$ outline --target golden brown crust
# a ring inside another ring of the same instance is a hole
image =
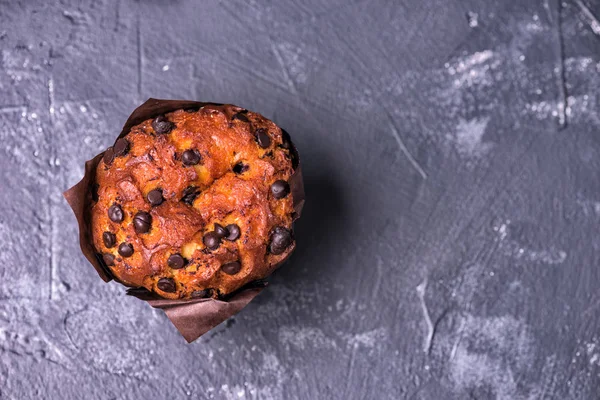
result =
[[[275,229],[282,226],[291,232],[293,205],[292,195],[277,199],[270,186],[279,179],[288,182],[293,172],[291,157],[280,128],[263,116],[230,105],[218,106],[208,105],[196,111],[179,110],[166,114],[161,126],[152,120],[147,120],[133,127],[124,138],[128,145],[124,151],[122,141],[111,148],[97,167],[98,200],[91,209],[93,244],[110,264],[112,254],[114,265],[107,266],[115,278],[129,287],[143,287],[164,297],[173,299],[197,296],[220,296],[228,294],[255,280],[264,278],[294,250],[294,241],[280,254],[275,254],[271,240]],[[225,227],[233,223],[239,227],[240,236],[233,241],[222,238],[217,249],[212,250],[202,241],[205,235],[216,230],[215,223]],[[162,190],[163,202],[159,205],[151,205],[147,194],[156,189]],[[116,204],[123,210],[123,219],[109,218],[110,208]],[[180,254],[187,263],[180,269],[175,261],[169,264],[169,256]],[[150,214],[150,229],[142,217],[134,224],[134,218],[140,211]],[[133,247],[133,254],[127,257],[127,243]],[[186,150],[196,150],[195,154],[183,155]],[[115,235],[112,244],[110,234]]]

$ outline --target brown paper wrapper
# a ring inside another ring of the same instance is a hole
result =
[[[236,314],[253,300],[267,285],[263,282],[252,282],[224,299],[212,299],[172,300],[163,298],[143,288],[133,288],[128,290],[128,294],[136,297],[146,302],[155,308],[162,309],[184,338],[190,343],[228,318]],[[83,179],[63,194],[75,214],[79,228],[79,235],[81,250],[103,280],[107,282],[113,279],[109,270],[105,269],[104,264],[98,260],[91,236],[90,221],[89,215],[94,189],[96,168],[104,155],[103,151],[85,164],[85,173]],[[132,127],[148,119],[180,109],[199,108],[208,105],[220,106],[222,104],[180,100],[171,100],[149,99],[135,110],[127,120],[118,138],[126,135]],[[292,144],[291,148],[295,170],[289,182],[294,203],[295,215],[294,220],[300,217],[304,203],[305,196],[299,158],[296,148]],[[284,130],[284,135],[289,136]]]

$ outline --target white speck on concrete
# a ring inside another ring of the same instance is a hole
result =
[[[164,72],[168,71],[170,68],[171,67],[167,64],[165,65],[163,65],[162,70]]]
[[[532,336],[529,328],[524,322],[511,316],[489,317],[485,318],[468,315],[463,318],[460,331],[456,332],[456,337],[446,338],[445,347],[452,348],[454,353],[449,362],[450,378],[453,383],[453,388],[458,394],[467,393],[474,388],[485,387],[490,389],[495,398],[504,400],[526,398],[522,396],[522,392],[517,383],[517,376],[533,362],[535,349]]]
[[[584,198],[580,195],[576,200],[578,205],[581,209],[583,213],[586,217],[591,216],[596,216],[596,217],[600,216],[600,201],[589,200]]]
[[[305,349],[309,346],[319,348],[328,349],[333,349],[337,348],[337,344],[334,338],[326,335],[321,329],[317,328],[290,326],[282,326],[279,331],[279,342],[288,348],[291,346],[301,349]]]
[[[347,344],[352,347],[357,346],[363,346],[367,348],[374,348],[380,343],[385,343],[387,339],[388,335],[387,329],[382,327],[373,330],[361,333],[350,335],[346,335]]]
[[[492,145],[491,143],[484,143],[483,138],[490,119],[489,117],[484,117],[470,120],[460,119],[455,132],[454,135],[447,135],[447,138],[451,140],[454,144],[456,149],[460,155],[467,158],[478,157],[486,154],[491,149]]]
[[[483,85],[490,86],[493,82],[490,71],[500,65],[500,60],[496,59],[494,53],[490,50],[483,51],[474,53],[466,56],[460,59],[455,63],[449,66],[447,69],[448,74],[455,77],[454,82],[454,87],[459,88],[464,86],[469,87],[476,85]]]
[[[478,14],[474,12],[470,12],[470,10],[467,14],[468,23],[471,28],[475,28],[479,25],[478,20]]]
[[[575,70],[582,73],[588,71],[588,69],[596,69],[591,67],[595,67],[594,60],[589,57],[570,57],[565,60],[565,67],[570,71]]]
[[[590,343],[586,343],[586,352],[589,354],[591,354],[595,351],[596,347],[596,343],[592,342],[588,342]]]
[[[290,77],[293,81],[294,84],[302,84],[306,82],[308,78],[307,71],[307,63],[319,62],[318,57],[312,57],[304,52],[302,48],[290,43],[282,42],[275,45],[276,49],[280,55],[283,63],[288,70]]]
[[[495,231],[499,240],[499,250],[505,255],[517,260],[521,260],[534,263],[551,264],[561,264],[567,259],[567,254],[564,250],[551,247],[541,250],[531,249],[521,245],[518,241],[510,238],[509,231],[510,220],[507,220],[505,223],[501,224],[498,228],[494,227],[494,231]]]

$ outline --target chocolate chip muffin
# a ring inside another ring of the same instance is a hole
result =
[[[210,104],[197,109],[182,109],[149,119],[133,127],[105,152],[96,170],[94,199],[90,215],[93,244],[106,268],[116,280],[130,287],[143,287],[167,299],[182,299],[206,297],[219,298],[231,293],[249,283],[266,277],[294,250],[295,243],[292,231],[294,208],[289,181],[294,172],[295,154],[287,134],[271,121],[260,115],[235,106]]]

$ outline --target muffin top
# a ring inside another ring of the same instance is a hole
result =
[[[271,121],[260,115],[232,105],[206,105],[198,109],[179,110],[147,120],[135,126],[106,151],[96,170],[95,183],[97,195],[91,209],[91,227],[94,246],[114,278],[127,286],[145,288],[165,298],[174,299],[209,297],[217,298],[231,293],[248,283],[268,276],[276,266],[288,257],[295,247],[292,231],[294,207],[289,181],[294,171],[293,149],[287,134]]]

